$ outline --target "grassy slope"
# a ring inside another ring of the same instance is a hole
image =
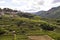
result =
[[[13,37],[12,31],[16,31],[17,40],[29,40],[27,37],[28,35],[48,35],[57,40],[60,40],[60,31],[59,31],[60,29],[58,30],[58,28],[57,27],[55,31],[45,31],[45,30],[43,30],[40,28],[40,26],[42,23],[48,23],[48,22],[43,21],[39,19],[37,20],[37,19],[29,19],[29,18],[19,17],[20,16],[12,17],[10,15],[4,15],[4,16],[0,17],[0,29],[6,32],[4,35],[2,35],[0,37],[1,40],[12,40],[14,37]],[[49,25],[51,24],[49,23]],[[57,31],[58,31],[58,32]],[[8,37],[8,38],[7,38]]]

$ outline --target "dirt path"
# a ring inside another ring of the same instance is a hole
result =
[[[27,36],[32,40],[55,40],[53,39],[47,35],[43,35],[45,36]]]

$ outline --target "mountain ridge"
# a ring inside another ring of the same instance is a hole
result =
[[[54,7],[47,11],[40,11],[36,13],[35,14],[40,16],[44,18],[49,18],[60,19],[60,6],[58,7]]]

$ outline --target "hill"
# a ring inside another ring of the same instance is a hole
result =
[[[35,14],[40,16],[44,18],[51,18],[56,19],[60,19],[60,5],[59,7],[55,7],[47,11],[40,11],[36,13]]]
[[[53,24],[51,20],[50,23],[46,21],[44,20],[46,19],[43,19],[39,16],[34,15],[29,13],[20,12],[16,14],[13,12],[11,15],[11,12],[9,13],[4,12],[4,15],[0,15],[0,40],[31,40],[27,37],[30,36],[36,36],[47,35],[56,40],[60,40],[60,27],[58,26],[60,23],[60,20],[56,21],[56,19]],[[58,22],[59,24],[57,24]],[[8,12],[8,11],[7,10],[7,12]],[[1,14],[2,14],[2,13],[1,12]],[[8,37],[8,38],[7,39],[7,37]]]

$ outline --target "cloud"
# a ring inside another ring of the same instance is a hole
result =
[[[22,11],[33,11],[46,10],[50,10],[48,9],[52,8],[53,5],[52,4],[54,0],[13,0],[11,1],[15,4],[20,5],[20,9],[22,9]]]
[[[60,2],[57,2],[57,0],[9,0],[10,1],[2,0],[0,1],[0,7],[8,7],[8,8],[17,9],[17,10],[26,11],[26,12],[36,12],[36,11],[44,10],[46,11],[52,8],[52,7],[57,7],[57,6],[60,6]],[[56,2],[55,1],[56,1]],[[55,2],[55,3],[54,3]],[[4,4],[3,3],[4,3]]]
[[[41,0],[12,0],[12,1],[14,4],[20,5],[20,9],[22,9],[23,12],[25,9],[27,12],[28,10],[35,11],[37,9],[41,7],[39,6],[40,4],[38,5],[38,4]],[[32,10],[31,9],[32,9]]]
[[[5,1],[2,1],[0,0],[0,3],[5,3]]]
[[[60,0],[54,0],[53,4],[54,3],[60,2]]]

